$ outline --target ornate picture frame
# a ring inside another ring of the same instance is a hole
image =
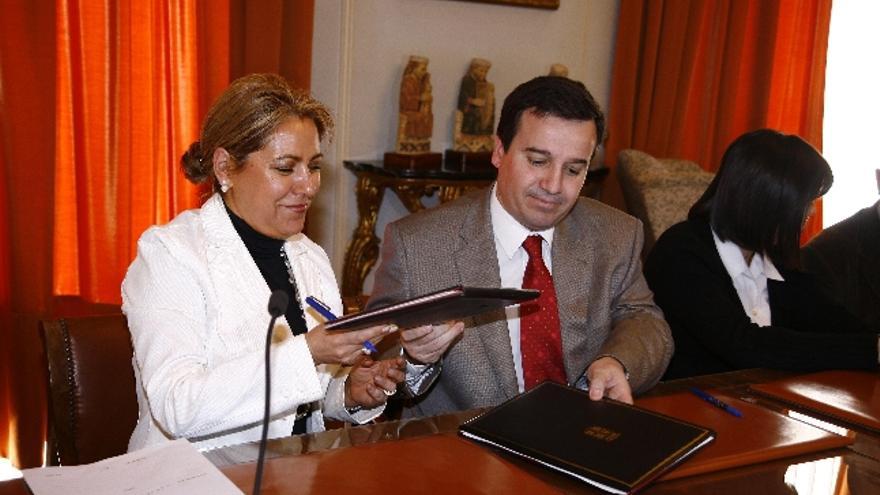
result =
[[[465,1],[503,5],[544,9],[555,10],[559,8],[560,0],[462,0]]]

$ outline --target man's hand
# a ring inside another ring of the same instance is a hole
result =
[[[345,384],[345,407],[360,405],[366,408],[374,408],[386,402],[389,396],[395,393],[397,386],[405,377],[405,361],[402,356],[386,360],[376,361],[367,356],[358,363],[351,370]]]
[[[597,359],[589,366],[586,373],[587,378],[589,381],[589,395],[592,400],[599,400],[604,396],[629,404],[633,404],[632,392],[629,384],[626,378],[624,368],[618,360],[608,356]]]
[[[464,322],[458,321],[456,322],[447,322],[442,324],[421,326],[400,331],[400,342],[409,357],[421,364],[435,364],[454,342],[460,337],[464,330]]]

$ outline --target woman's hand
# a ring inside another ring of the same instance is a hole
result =
[[[391,359],[376,361],[367,356],[352,368],[345,385],[345,407],[360,405],[366,408],[374,408],[386,402],[388,398],[395,393],[397,386],[405,377],[405,359],[401,356]]]
[[[369,340],[377,344],[384,336],[397,330],[395,325],[381,325],[353,331],[327,331],[322,323],[306,333],[305,338],[315,365],[326,364],[335,364],[352,365],[363,356],[363,345],[365,341]]]

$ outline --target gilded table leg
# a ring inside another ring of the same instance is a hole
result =
[[[391,187],[402,203],[411,214],[422,210],[425,208],[421,200],[422,197],[433,195],[438,188],[438,186],[430,184],[405,183],[407,184],[396,184]]]
[[[343,272],[341,292],[342,296],[357,296],[362,294],[364,280],[378,258],[379,252],[379,239],[375,233],[375,229],[378,213],[384,194],[384,185],[381,179],[377,180],[369,175],[358,173],[358,182],[356,188],[357,201],[359,216],[358,225],[353,233],[351,242],[346,253]]]
[[[439,188],[439,201],[443,203],[454,200],[463,195],[475,189],[480,189],[486,187],[486,184],[480,184],[468,183],[470,184],[452,185],[444,185]]]

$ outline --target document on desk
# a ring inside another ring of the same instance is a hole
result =
[[[192,445],[185,438],[148,447],[137,451],[85,465],[39,468],[23,470],[23,476],[33,495],[86,495],[123,494],[130,495],[180,495],[196,493],[209,493],[213,495],[239,495],[243,493]]]
[[[737,417],[725,410],[705,402],[701,397],[686,392],[636,399],[635,405],[642,408],[709,428],[716,433],[716,440],[710,445],[695,454],[691,459],[661,476],[662,480],[668,480],[750,465],[847,446],[853,443],[853,438],[832,433],[807,424],[760,405],[739,399],[737,395],[716,389],[709,391],[713,396],[741,412],[741,417]]]
[[[874,371],[840,370],[831,370],[795,376],[764,383],[749,385],[750,390],[764,396],[779,400],[792,406],[796,409],[801,409],[868,429],[874,432],[880,432],[880,375]]]

